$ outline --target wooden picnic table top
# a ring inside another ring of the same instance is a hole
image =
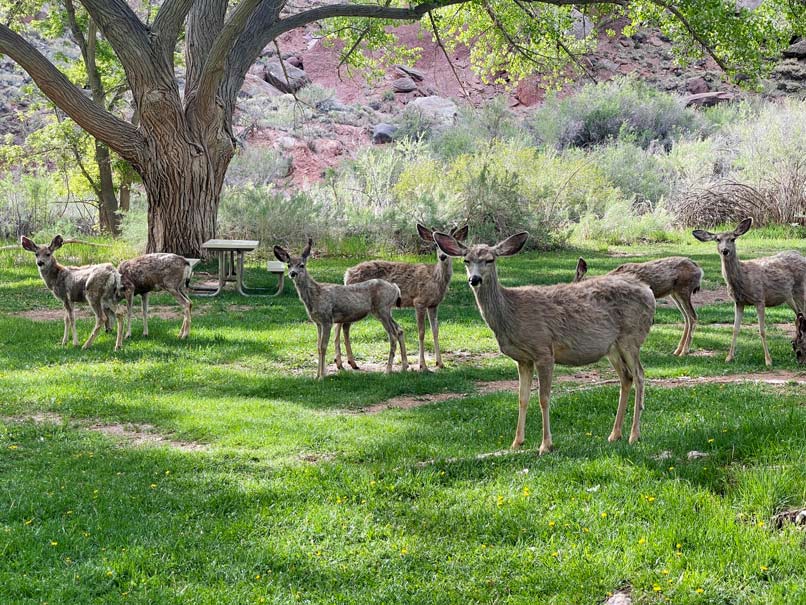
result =
[[[259,244],[258,240],[211,239],[202,244],[202,248],[213,250],[251,251],[257,248]]]

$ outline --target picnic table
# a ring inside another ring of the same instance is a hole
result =
[[[227,282],[235,282],[237,290],[241,295],[276,296],[283,292],[284,282],[284,266],[277,262],[269,262],[268,267],[269,272],[278,276],[278,286],[274,294],[266,294],[272,290],[264,288],[248,288],[244,283],[244,254],[256,249],[259,244],[259,240],[244,240],[212,239],[202,243],[201,247],[217,257],[218,267],[218,285],[213,287],[198,285],[189,287],[195,295],[212,297],[219,294]]]

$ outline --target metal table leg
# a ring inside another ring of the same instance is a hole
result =
[[[214,297],[220,293],[226,281],[226,251],[217,251],[218,263],[218,287],[196,286],[190,288],[191,292],[197,296],[206,297]]]
[[[249,288],[245,286],[243,281],[244,265],[244,255],[243,251],[239,251],[238,254],[236,275],[237,273],[237,289],[240,294],[246,296],[266,296],[273,297],[278,295],[283,291],[284,283],[284,273],[279,274],[279,285],[276,291],[272,294],[266,294],[272,290],[268,288]]]

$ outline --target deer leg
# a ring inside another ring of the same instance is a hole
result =
[[[737,303],[735,303],[735,307],[734,314],[735,312],[732,340],[728,355],[725,361],[728,362],[734,361],[736,344],[740,329],[744,311],[744,306]]]
[[[67,343],[70,331],[71,319],[70,320],[72,309],[66,301],[64,304],[64,329],[63,338],[61,344],[64,347]]]
[[[673,293],[670,297],[682,315],[684,320],[684,329],[680,340],[673,354],[673,355],[678,356],[683,355],[683,351],[687,340],[690,327],[689,318],[687,313],[684,309],[681,301],[676,293]]]
[[[78,346],[79,344],[75,319],[74,308],[71,303],[69,310],[69,316],[72,335],[73,346]]]
[[[636,349],[625,356],[635,387],[634,413],[629,440],[629,444],[633,444],[640,439],[640,417],[644,407],[643,403],[644,397],[644,371],[641,363],[639,350]]]
[[[173,296],[183,309],[183,321],[180,329],[179,336],[180,339],[184,339],[189,335],[190,325],[190,312],[192,305],[191,301],[186,296],[180,289],[174,289],[166,288],[166,291]]]
[[[693,338],[693,334],[698,320],[698,315],[691,301],[691,294],[690,292],[680,297],[680,303],[685,314],[687,314],[688,320],[688,329],[687,338],[680,355],[684,356],[688,354],[690,350]]]
[[[424,344],[425,324],[425,308],[421,306],[415,307],[415,312],[418,332],[419,352],[419,371],[428,371],[425,360]]]
[[[348,323],[343,324],[344,343],[348,361],[348,365],[355,370],[359,370],[360,369],[355,360],[353,354],[351,346],[350,335],[350,330],[352,324]]]
[[[106,316],[103,305],[99,300],[95,302],[89,302],[90,306],[95,316],[95,325],[90,335],[82,348],[86,350],[91,346],[98,334],[105,324]]]
[[[146,292],[141,295],[142,308],[143,322],[143,336],[146,337],[148,336],[148,297],[150,293]]]
[[[335,357],[334,361],[338,370],[344,370],[342,362],[340,340],[341,342],[341,337],[342,323],[336,323],[335,326],[334,345],[335,353]]]
[[[124,313],[122,308],[118,305],[115,306],[114,313],[117,325],[116,342],[114,350],[117,351],[122,349],[123,339],[123,333]]]
[[[388,309],[377,314],[376,316],[382,324],[387,334],[390,344],[390,351],[385,372],[391,374],[398,337],[397,330],[398,327],[391,316],[391,311]]]
[[[607,440],[611,443],[622,439],[622,429],[631,387],[633,382],[633,377],[625,360],[621,353],[618,345],[614,345],[608,353],[608,358],[619,377],[620,383],[620,391],[617,412],[612,431]]]
[[[319,326],[318,351],[318,368],[317,379],[323,379],[326,374],[326,361],[325,361],[328,342],[330,337],[331,325],[330,323],[324,323]]]
[[[510,448],[514,450],[520,449],[525,440],[525,424],[531,389],[534,371],[534,363],[531,360],[527,361],[518,361],[519,387],[519,410],[515,436]],[[546,428],[544,423],[544,436]]]
[[[127,289],[125,296],[126,299],[127,309],[126,333],[125,336],[127,339],[131,337],[132,310],[133,298],[133,291]]]
[[[429,322],[431,327],[434,344],[435,358],[436,366],[441,369],[444,368],[439,345],[439,328],[437,310],[438,312],[438,307],[429,307],[427,310]]]
[[[542,419],[542,441],[539,450],[539,454],[543,455],[549,452],[553,449],[552,437],[550,427],[549,407],[550,403],[550,395],[553,371],[553,365],[537,365],[537,372],[539,384],[538,385]]]
[[[759,327],[759,331],[765,358],[765,365],[768,367],[772,367],[772,360],[768,349],[766,340],[765,317],[765,308],[764,303],[756,304],[757,315]]]
[[[408,369],[408,362],[405,341],[405,335],[403,329],[393,320],[398,343],[400,348],[401,366],[401,371],[406,372]]]

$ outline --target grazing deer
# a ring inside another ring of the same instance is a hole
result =
[[[765,320],[765,307],[779,306],[785,303],[797,313],[806,313],[806,257],[795,251],[782,252],[772,256],[746,261],[739,261],[736,249],[736,239],[747,232],[752,225],[752,218],[745,218],[733,231],[715,234],[704,230],[693,230],[693,236],[701,242],[716,241],[721,258],[722,274],[725,280],[728,292],[734,301],[734,323],[732,339],[726,362],[734,360],[737,339],[746,305],[755,305],[757,312],[760,336],[764,353],[766,366],[772,367],[772,360],[766,343]]]
[[[621,439],[623,422],[631,386],[635,384],[634,414],[629,440],[631,444],[640,438],[640,415],[643,408],[644,388],[644,372],[640,360],[640,349],[652,324],[655,308],[655,300],[649,287],[637,280],[611,275],[577,283],[548,286],[501,287],[496,270],[496,258],[517,254],[526,242],[529,233],[523,232],[514,235],[494,246],[478,245],[468,248],[447,234],[435,233],[434,238],[439,248],[448,255],[464,258],[469,282],[484,320],[494,333],[501,352],[518,362],[519,382],[519,412],[513,450],[524,444],[525,422],[533,376],[536,366],[539,382],[539,396],[542,414],[543,433],[539,453],[544,454],[553,448],[549,417],[549,401],[554,363],[575,366],[590,364],[607,356],[620,378],[621,387],[617,414],[609,442]]]
[[[116,351],[122,348],[123,324],[123,309],[118,303],[118,292],[121,286],[120,275],[111,263],[74,267],[65,267],[58,263],[53,254],[63,245],[64,241],[61,235],[56,235],[48,246],[40,246],[27,237],[21,237],[21,244],[24,249],[35,254],[39,273],[49,290],[64,306],[64,333],[61,346],[66,346],[71,329],[74,347],[79,344],[74,315],[74,302],[87,302],[95,317],[95,326],[82,348],[86,349],[90,347],[100,331],[108,322],[109,313],[115,316],[117,322]]]
[[[183,321],[179,335],[180,340],[186,338],[190,332],[192,303],[185,291],[189,283],[191,271],[190,263],[182,256],[169,253],[153,253],[143,255],[120,263],[118,270],[121,276],[123,291],[127,304],[127,321],[126,338],[131,337],[132,304],[134,295],[141,295],[143,322],[143,336],[148,336],[148,297],[150,292],[157,290],[164,290],[173,296],[183,309]]]
[[[419,371],[427,371],[424,348],[425,318],[427,313],[433,337],[436,367],[444,368],[439,345],[438,307],[446,295],[453,273],[453,263],[449,256],[438,250],[438,260],[435,265],[385,261],[367,261],[347,270],[344,277],[344,283],[348,285],[362,282],[372,279],[384,279],[397,285],[401,292],[401,307],[414,307],[418,330],[419,356]],[[349,365],[355,369],[359,369],[353,357],[349,335],[350,323],[343,324],[345,346]],[[339,369],[343,369],[340,346],[340,337],[341,325],[337,324],[335,331],[336,364]],[[417,223],[418,233],[421,239],[433,245],[433,231]],[[458,241],[463,241],[467,236],[468,226],[452,229],[450,234]]]
[[[806,365],[806,316],[802,313],[798,313],[796,319],[796,332],[795,337],[792,342],[793,349],[795,353],[798,364]]]
[[[703,271],[694,261],[684,257],[669,257],[662,259],[640,263],[626,263],[611,271],[609,275],[630,275],[648,285],[656,299],[670,297],[684,318],[684,331],[680,341],[672,355],[683,356],[689,352],[698,317],[691,300],[693,294],[700,290]],[[587,263],[580,257],[577,264],[574,282],[582,281],[588,269]]]
[[[408,368],[403,331],[391,316],[392,307],[400,305],[400,290],[396,285],[381,279],[373,279],[358,284],[346,285],[316,282],[307,272],[306,265],[311,252],[312,242],[310,238],[300,257],[293,257],[282,247],[274,245],[274,253],[277,259],[288,265],[288,272],[305,307],[310,320],[316,324],[318,333],[318,365],[317,378],[322,379],[325,375],[325,357],[332,324],[353,323],[362,319],[371,314],[381,322],[389,338],[390,350],[385,373],[391,373],[397,342],[400,346],[402,371]]]

